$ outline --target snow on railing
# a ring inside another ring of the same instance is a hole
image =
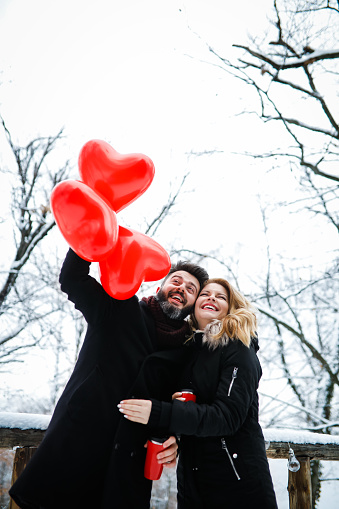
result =
[[[0,428],[17,429],[25,430],[32,429],[46,430],[50,420],[52,416],[48,415],[38,414],[22,413],[4,412],[0,412]]]
[[[339,436],[326,434],[315,433],[308,431],[301,431],[288,429],[272,428],[263,429],[265,441],[270,444],[269,449],[276,443],[287,443],[302,445],[321,445],[333,447],[335,451],[338,446],[338,461],[339,459]],[[48,425],[51,418],[50,415],[24,413],[0,412],[0,447],[5,447],[2,443],[1,437],[4,433],[4,430],[27,431],[40,431],[42,436]],[[22,445],[19,440],[18,444],[13,444],[13,447]],[[26,437],[23,432],[23,437]]]

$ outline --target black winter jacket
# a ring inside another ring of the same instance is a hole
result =
[[[181,359],[183,347],[167,351],[158,351],[154,319],[146,304],[135,296],[127,300],[116,300],[109,296],[95,279],[89,276],[89,264],[69,249],[60,274],[61,287],[85,318],[88,324],[87,333],[73,372],[57,404],[44,439],[22,474],[10,490],[10,495],[22,509],[73,509],[148,508],[152,482],[144,478],[143,471],[146,451],[144,447],[150,431],[141,425],[136,425],[123,418],[117,407],[121,399],[129,397],[158,398],[170,401],[173,387],[165,384],[173,381],[167,374],[173,372],[172,361],[176,364],[176,358]]]
[[[177,391],[187,387],[193,390],[197,397],[197,402],[183,402],[176,400],[172,403],[153,401],[149,425],[168,432],[181,434],[179,463],[178,468],[178,509],[222,509],[232,507],[236,509],[246,509],[250,507],[264,509],[276,509],[277,505],[266,455],[265,444],[261,428],[258,421],[258,397],[257,390],[262,371],[257,355],[258,345],[257,339],[253,338],[250,348],[245,347],[239,340],[230,340],[226,346],[220,346],[213,350],[206,344],[202,342],[202,333],[198,332],[188,348],[190,355]]]

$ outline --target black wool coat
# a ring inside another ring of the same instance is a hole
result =
[[[172,403],[152,401],[152,409],[149,424],[165,431],[181,434],[179,463],[177,472],[178,482],[178,509],[225,509],[233,507],[237,509],[259,508],[264,509],[278,509],[267,459],[264,438],[258,420],[258,397],[257,390],[262,371],[257,355],[258,345],[257,339],[253,338],[249,349],[240,340],[230,340],[228,344],[212,350],[202,339],[202,333],[198,332],[188,348],[190,353],[178,389],[191,388],[198,398],[196,402],[183,402],[176,400]]]
[[[118,403],[126,397],[155,398],[170,400],[173,389],[168,373],[173,373],[173,362],[181,358],[183,347],[175,348],[169,351],[158,351],[155,323],[146,303],[134,297],[119,301],[108,295],[97,281],[89,275],[89,264],[69,249],[60,274],[61,287],[85,318],[88,325],[86,336],[73,372],[57,404],[42,442],[22,474],[10,489],[10,495],[22,509],[73,509],[148,508],[152,483],[143,477],[143,472],[146,450],[144,446],[151,431],[124,418],[117,408]]]

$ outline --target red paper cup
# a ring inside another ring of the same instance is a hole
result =
[[[182,392],[182,399],[183,397],[185,401],[191,401],[196,402],[196,395],[192,392],[194,391],[184,389],[184,390],[180,391]]]
[[[157,454],[163,450],[163,443],[165,439],[162,441],[159,439],[152,439],[147,441],[147,450],[145,463],[144,470],[144,474],[145,478],[152,480],[156,480],[160,479],[163,469],[163,464],[159,464],[157,460]]]

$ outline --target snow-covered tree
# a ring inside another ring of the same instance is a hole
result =
[[[44,340],[53,343],[53,338],[58,342],[60,327],[56,316],[63,308],[63,304],[58,295],[57,286],[57,267],[55,251],[48,252],[49,235],[55,225],[49,205],[50,193],[56,184],[67,177],[69,169],[68,161],[56,168],[53,158],[57,145],[62,139],[62,130],[54,136],[34,138],[25,146],[18,146],[2,118],[2,137],[7,141],[8,155],[4,149],[2,154],[3,158],[7,155],[7,159],[1,163],[1,177],[8,187],[10,195],[10,205],[3,215],[1,223],[1,232],[3,245],[1,261],[0,305],[0,368],[3,372],[11,362],[19,362],[28,349],[40,343]]]

